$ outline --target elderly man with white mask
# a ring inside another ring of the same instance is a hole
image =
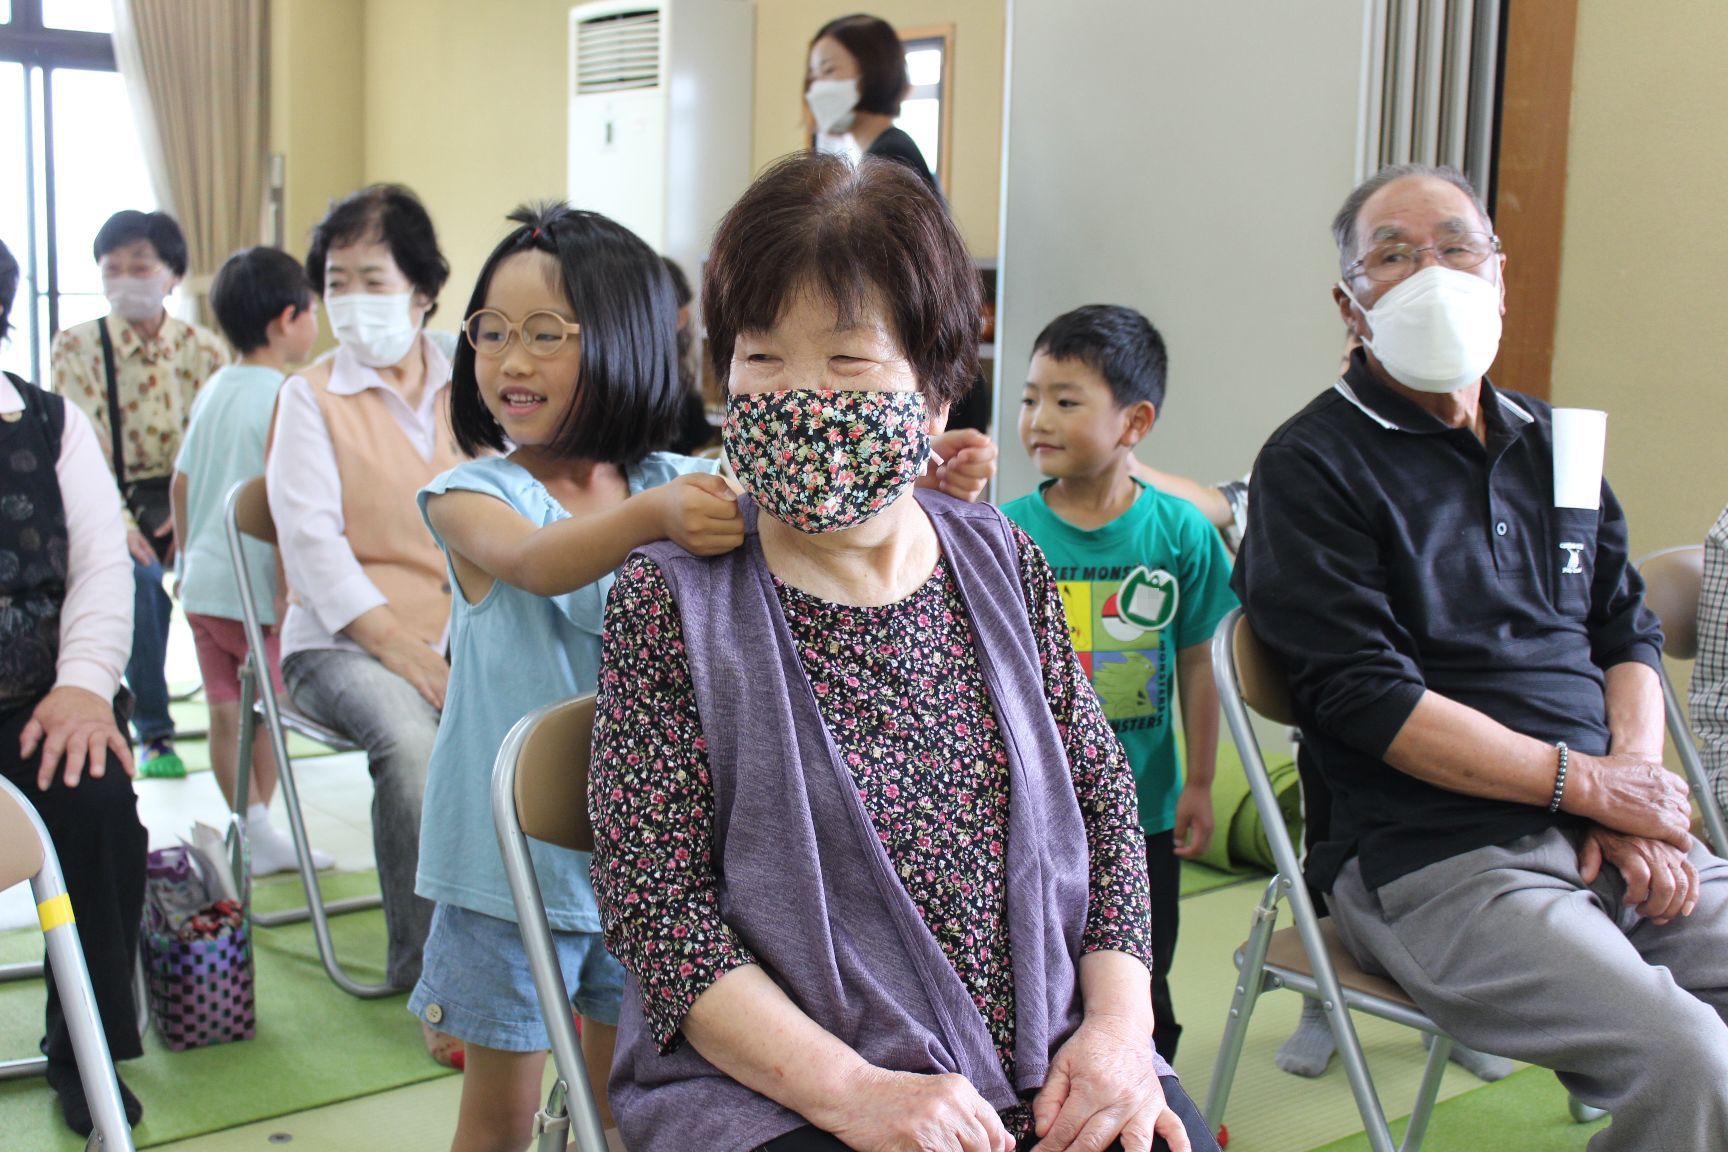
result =
[[[1436,1022],[1466,1045],[1554,1068],[1576,1097],[1613,1113],[1614,1123],[1591,1140],[1591,1150],[1724,1148],[1728,1132],[1728,866],[1691,839],[1686,786],[1662,767],[1663,707],[1655,671],[1663,638],[1628,559],[1626,519],[1605,481],[1592,508],[1555,498],[1553,411],[1543,402],[1497,389],[1485,375],[1499,347],[1506,263],[1483,205],[1457,171],[1404,165],[1379,172],[1349,195],[1334,224],[1343,277],[1333,291],[1344,323],[1362,342],[1339,381],[1271,436],[1254,467],[1251,517],[1234,581],[1254,628],[1286,664],[1299,722],[1333,794],[1330,837],[1310,850],[1309,879],[1328,891],[1341,937],[1364,967],[1394,977]]]

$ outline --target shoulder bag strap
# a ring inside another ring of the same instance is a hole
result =
[[[105,317],[98,321],[104,361],[112,467],[118,484],[123,490],[126,484],[123,457],[123,440],[121,430],[121,420],[113,346]]]

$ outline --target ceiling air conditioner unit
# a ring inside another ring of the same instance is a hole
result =
[[[630,228],[657,251],[676,259],[696,283],[713,229],[750,180],[754,33],[754,0],[598,0],[569,10],[570,85],[568,199],[577,207],[601,212]]]

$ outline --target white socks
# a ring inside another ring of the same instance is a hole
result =
[[[1286,1073],[1311,1078],[1324,1074],[1335,1052],[1335,1044],[1324,1010],[1318,1001],[1305,998],[1298,1027],[1275,1054],[1275,1064]],[[1451,1061],[1483,1081],[1491,1083],[1510,1075],[1515,1067],[1509,1059],[1477,1051],[1454,1041],[1450,1055]],[[1434,1037],[1424,1034],[1423,1039],[1425,1047],[1432,1047]]]
[[[292,840],[279,831],[270,823],[268,810],[264,805],[255,803],[249,807],[246,816],[246,831],[250,844],[251,868],[254,878],[295,870],[298,866],[297,857]],[[325,853],[312,848],[311,853],[315,870],[324,870],[334,867],[334,858]]]

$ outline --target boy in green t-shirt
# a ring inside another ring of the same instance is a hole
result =
[[[1076,652],[1133,767],[1151,886],[1155,1045],[1172,1062],[1180,1033],[1170,1002],[1168,975],[1177,940],[1180,859],[1203,854],[1214,832],[1210,790],[1215,767],[1220,709],[1210,665],[1210,640],[1219,621],[1237,602],[1229,587],[1229,557],[1217,532],[1195,506],[1145,485],[1133,474],[1133,447],[1152,429],[1163,400],[1167,359],[1162,337],[1144,316],[1127,307],[1090,305],[1060,316],[1038,335],[1018,420],[1021,441],[1047,479],[1036,492],[1002,508],[1043,549],[1057,578]],[[1187,767],[1185,781],[1172,725],[1172,697],[1181,709]]]

